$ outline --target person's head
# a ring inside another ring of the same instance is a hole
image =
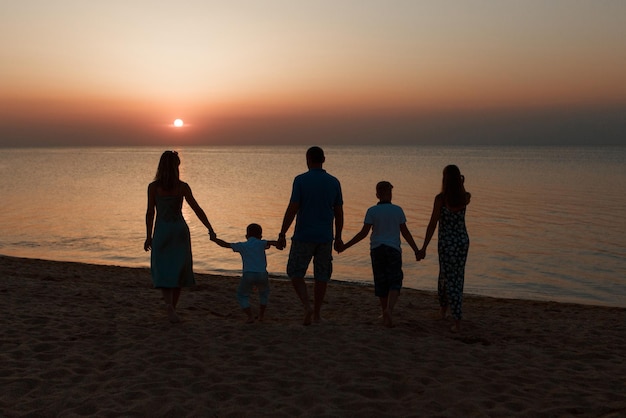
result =
[[[253,238],[261,239],[262,237],[262,228],[259,224],[253,223],[249,225],[248,224],[246,231],[246,238],[255,237]]]
[[[464,186],[464,177],[461,173],[459,168],[455,165],[448,165],[443,169],[442,191],[441,191],[444,196],[445,201],[448,206],[457,207],[464,206],[467,202],[466,192]]]
[[[390,182],[386,181],[379,181],[376,186],[376,195],[379,200],[385,202],[390,202],[392,198],[392,192],[393,186]]]
[[[324,151],[319,146],[313,146],[308,149],[306,154],[307,164],[310,167],[321,167],[325,161]]]
[[[155,178],[155,181],[162,187],[169,190],[179,184],[179,171],[180,159],[176,151],[165,151],[161,156]]]

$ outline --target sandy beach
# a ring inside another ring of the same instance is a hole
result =
[[[57,262],[0,256],[0,298],[3,308],[0,330],[0,415],[6,417],[29,416],[119,416],[218,417],[261,416],[284,417],[401,417],[410,416],[502,417],[515,416],[540,417],[626,417],[626,309],[545,302],[499,299],[467,295],[464,302],[464,327],[460,335],[449,332],[450,322],[435,319],[438,308],[434,293],[404,289],[395,312],[395,328],[382,327],[378,303],[370,286],[332,282],[323,308],[324,324],[302,327],[302,310],[289,281],[274,278],[265,322],[246,325],[234,297],[238,278],[196,274],[197,287],[183,290],[179,310],[183,323],[169,324],[158,291],[152,289],[148,269]]]

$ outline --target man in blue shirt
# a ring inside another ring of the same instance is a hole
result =
[[[340,182],[322,168],[325,158],[323,150],[316,146],[308,149],[306,155],[308,171],[294,178],[290,202],[286,210],[278,240],[278,248],[283,249],[286,245],[286,233],[296,218],[296,223],[287,266],[287,274],[291,279],[295,290],[303,305],[305,312],[304,325],[310,325],[312,321],[321,322],[321,308],[332,272],[332,259],[333,237],[335,241],[335,248],[342,246],[341,235],[343,227],[343,202]],[[312,259],[314,267],[314,310],[310,305],[306,283],[303,279]],[[333,235],[333,221],[335,230]]]

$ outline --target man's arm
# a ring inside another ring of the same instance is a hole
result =
[[[343,250],[342,232],[344,223],[344,219],[343,206],[341,205],[336,205],[334,208],[335,233],[335,250],[339,252],[339,248]]]
[[[282,250],[286,245],[286,233],[289,229],[295,218],[300,206],[298,202],[290,202],[285,212],[281,228],[277,242],[278,242],[277,248]]]

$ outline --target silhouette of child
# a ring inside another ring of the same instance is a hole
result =
[[[354,237],[338,249],[340,253],[362,240],[373,230],[370,240],[370,253],[375,286],[375,295],[379,297],[381,308],[383,312],[383,322],[386,327],[393,327],[392,315],[394,306],[398,300],[403,278],[400,236],[401,234],[414,251],[416,255],[416,260],[420,260],[417,254],[419,250],[411,234],[406,225],[406,217],[401,207],[391,203],[393,186],[387,181],[381,181],[376,186],[376,195],[379,200],[378,204],[369,208],[366,213],[363,228]]]
[[[240,253],[243,265],[241,278],[237,290],[237,301],[247,317],[246,323],[254,323],[254,318],[250,303],[250,296],[255,286],[258,291],[260,303],[258,321],[263,321],[270,291],[268,277],[266,255],[265,250],[272,246],[277,247],[278,241],[268,241],[262,239],[262,227],[257,224],[253,223],[247,226],[246,235],[247,241],[243,242],[230,243],[218,238],[215,234],[210,234],[210,239],[220,246],[226,248],[230,248],[235,252]]]

